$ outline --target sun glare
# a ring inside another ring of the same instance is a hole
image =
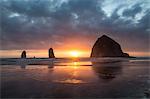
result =
[[[77,51],[71,51],[70,54],[72,57],[79,57],[80,53]]]

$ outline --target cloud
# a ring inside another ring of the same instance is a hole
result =
[[[132,17],[134,18],[136,14],[141,12],[142,10],[142,6],[141,8],[140,4],[135,4],[137,5],[133,5],[129,10],[129,8],[124,10],[123,15],[123,16]]]
[[[142,5],[149,3],[144,1],[146,0],[140,1],[142,0],[133,2],[132,6],[126,6],[130,4],[123,2],[123,4],[117,2],[113,2],[115,5],[111,11],[103,10],[107,8],[111,9],[110,2],[103,5],[105,1],[101,0],[42,0],[3,0],[0,4],[1,9],[0,14],[1,12],[1,45],[1,49],[33,49],[48,48],[48,45],[52,40],[55,46],[63,45],[70,40],[74,39],[75,43],[80,41],[77,38],[83,39],[83,44],[80,42],[82,46],[87,46],[91,47],[94,42],[97,36],[99,36],[103,34],[107,34],[111,36],[121,43],[125,48],[123,49],[127,50],[148,51],[148,45],[149,41],[148,40],[150,28],[149,25],[149,16],[150,12],[148,7]]]

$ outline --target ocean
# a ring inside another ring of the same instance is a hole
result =
[[[1,59],[0,71],[1,75],[1,98],[53,98],[51,99],[58,98],[79,98],[83,99],[92,98],[133,98],[148,99],[150,96],[150,58],[75,58],[77,59],[72,58],[46,59],[38,58],[40,59],[8,59],[4,58],[6,59]]]

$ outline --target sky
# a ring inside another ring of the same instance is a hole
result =
[[[68,52],[72,50],[77,50],[83,53],[87,51],[87,56],[90,55],[91,48],[96,40],[101,36],[105,34],[112,38],[119,43],[124,51],[135,56],[139,54],[145,56],[150,56],[149,38],[150,36],[150,0],[0,0],[0,28],[0,52],[2,56],[7,54],[8,55],[16,53],[14,52],[8,54],[8,51],[14,51],[18,52],[18,50],[29,50],[36,51],[41,50],[47,53],[47,49],[53,47],[55,52],[60,53],[64,52],[63,54]],[[59,54],[58,56],[63,55]]]

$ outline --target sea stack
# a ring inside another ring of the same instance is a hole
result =
[[[26,58],[26,51],[23,51],[21,55],[21,58]]]
[[[55,58],[55,56],[52,48],[50,48],[49,51],[49,58]]]
[[[95,43],[92,49],[91,56],[92,57],[129,57],[129,54],[123,52],[119,43],[118,43],[109,37],[105,35],[104,35],[99,38],[98,39]]]

